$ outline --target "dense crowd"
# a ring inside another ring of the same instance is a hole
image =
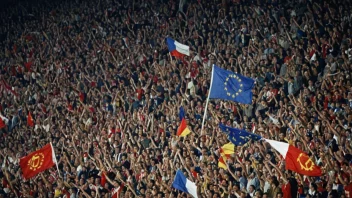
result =
[[[233,198],[264,197],[274,198],[319,197],[352,197],[352,147],[351,143],[352,101],[351,71],[352,67],[351,1],[337,0],[326,1],[318,0],[203,0],[97,0],[51,1],[40,0],[33,2],[22,2],[0,12],[0,117],[7,125],[0,130],[1,197],[185,197],[190,196],[171,187],[175,173],[179,169],[198,186],[198,197],[229,197]],[[285,170],[285,163],[281,156],[264,141],[253,141],[243,146],[236,146],[236,153],[226,160],[227,170],[218,167],[221,146],[229,142],[218,126],[219,122],[235,128],[253,131],[265,138],[287,142],[306,152],[323,171],[323,177],[307,177]],[[246,105],[224,100],[210,100],[204,129],[201,136],[202,119],[210,84],[211,68],[213,64],[256,80],[252,104]],[[54,167],[27,181],[22,178],[18,162],[20,158],[50,142],[55,149],[59,172]],[[165,41],[166,36],[190,46],[191,54],[182,60],[170,56]],[[187,122],[192,133],[184,138],[177,137],[176,132],[180,121],[178,115],[181,105],[185,109]],[[26,123],[28,112],[32,114],[36,126],[30,127]]]

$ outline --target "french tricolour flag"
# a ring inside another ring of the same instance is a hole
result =
[[[179,43],[179,42],[172,39],[168,37],[166,40],[168,48],[169,51],[171,55],[176,57],[181,58],[185,56],[185,55],[188,56],[190,55],[189,46]]]
[[[179,190],[190,194],[195,198],[197,198],[197,187],[195,183],[187,179],[181,170],[177,170],[175,178],[172,185],[174,188]]]

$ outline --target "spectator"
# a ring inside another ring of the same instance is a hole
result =
[[[50,1],[38,0],[9,4],[0,10],[0,60],[0,117],[4,124],[0,127],[0,156],[2,185],[0,189],[0,197],[185,197],[187,196],[171,187],[176,170],[181,169],[198,185],[199,197],[297,197],[297,191],[300,197],[349,197],[351,193],[351,122],[352,94],[350,73],[352,68],[351,13],[351,2],[339,0],[331,1],[282,0],[262,1],[198,1],[190,0],[181,2],[160,0]],[[285,164],[280,155],[261,141],[253,142],[236,148],[236,153],[226,159],[227,171],[217,166],[221,146],[229,142],[226,137],[218,128],[219,122],[234,127],[253,131],[263,137],[289,143],[308,153],[312,160],[323,169],[323,177],[316,178],[303,176],[285,170]],[[212,63],[256,80],[252,104],[244,105],[231,102],[214,100],[210,101],[204,131],[201,137],[201,121],[210,84]],[[53,142],[59,171],[52,168],[27,181],[22,180],[18,162],[20,158],[48,143]],[[182,59],[170,58],[165,41],[167,35],[191,47],[191,55]],[[187,122],[192,133],[184,139],[176,136],[179,123],[178,108],[184,106]],[[34,127],[27,126],[26,117],[29,111],[36,122]]]

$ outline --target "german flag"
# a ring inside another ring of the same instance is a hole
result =
[[[181,120],[181,122],[178,128],[177,135],[177,136],[182,137],[184,137],[191,133],[191,132],[188,127],[187,124],[185,117],[185,115],[182,107],[181,106],[179,116]]]

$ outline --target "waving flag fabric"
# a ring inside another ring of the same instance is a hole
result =
[[[228,138],[233,144],[237,146],[241,146],[245,144],[251,140],[255,140],[256,141],[261,139],[262,137],[259,135],[252,133],[247,132],[247,131],[229,127],[222,124],[219,124],[220,129],[226,134],[227,134]]]
[[[197,198],[197,187],[195,183],[187,179],[181,170],[177,170],[175,178],[173,182],[172,187],[179,190],[190,194],[194,197]]]
[[[181,122],[184,117],[185,119],[185,112],[183,107],[181,106],[179,110],[179,118]]]
[[[179,117],[181,121],[181,122],[177,131],[177,136],[184,137],[191,133],[190,129],[188,128],[187,123],[185,117],[185,113],[183,107],[180,107]]]
[[[34,127],[34,121],[32,116],[30,112],[28,112],[27,121],[27,125],[31,127]]]
[[[227,160],[226,156],[225,155],[221,155],[218,161],[218,166],[219,168],[223,168],[223,169],[227,170],[227,166],[225,161]]]
[[[276,150],[282,155],[285,160],[285,165],[287,170],[290,170],[306,176],[320,176],[322,175],[322,171],[320,167],[316,165],[315,164],[311,158],[305,153],[299,149],[287,143],[273,140],[265,139],[266,143],[267,142]]]
[[[230,142],[224,145],[220,148],[220,152],[226,156],[226,157],[230,157],[230,155],[235,153],[235,145],[232,143]]]
[[[50,168],[55,165],[56,161],[55,157],[54,150],[51,144],[49,143],[40,149],[31,153],[28,155],[20,159],[20,163],[19,163],[22,170],[23,176],[25,179],[29,179],[33,177],[39,173],[44,171]]]
[[[219,99],[223,99],[245,104],[251,104],[253,95],[252,90],[254,86],[254,80],[232,72],[222,69],[215,65],[213,65],[209,98]]]
[[[181,58],[185,56],[189,56],[190,54],[189,46],[179,43],[179,42],[172,39],[168,37],[167,39],[166,37],[166,41],[168,48],[168,49],[171,55],[176,57]]]

